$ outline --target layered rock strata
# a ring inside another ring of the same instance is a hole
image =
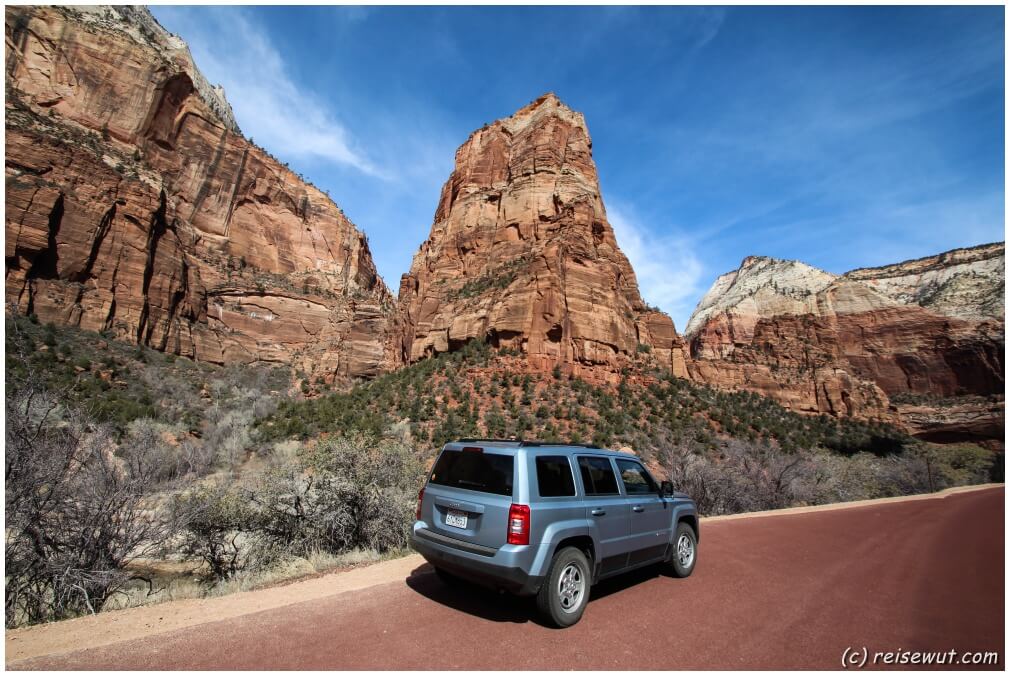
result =
[[[493,345],[520,351],[536,369],[559,367],[578,375],[601,369],[613,372],[635,358],[647,358],[686,376],[683,345],[669,317],[643,303],[633,269],[618,245],[603,206],[589,133],[583,116],[569,109],[552,94],[546,94],[511,116],[475,131],[457,151],[455,169],[443,187],[430,235],[415,255],[410,271],[401,279],[399,298],[406,320],[401,352],[407,362],[454,349],[472,339],[489,340]]]
[[[144,8],[7,7],[6,12],[6,299],[21,312],[36,314],[40,319],[100,331],[158,349],[212,362],[277,361],[326,377],[374,375],[395,365],[398,358],[394,301],[378,276],[365,237],[327,196],[240,134],[222,91],[209,85],[197,69],[184,42],[163,30]]]
[[[739,269],[719,277],[693,314],[686,331],[692,356],[688,367],[693,378],[721,387],[751,389],[773,397],[794,410],[904,421],[911,430],[925,434],[969,424],[980,430],[1003,429],[1001,396],[1004,390],[1003,244],[994,244],[880,268],[858,270],[839,277],[798,262],[759,257],[746,258]],[[946,399],[946,405],[963,409],[949,416],[935,407],[936,426],[929,422],[929,405],[898,406],[890,398]]]

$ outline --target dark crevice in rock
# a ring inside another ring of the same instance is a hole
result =
[[[116,302],[115,295],[113,295],[110,302],[109,309],[106,316],[105,320],[103,323],[103,330],[107,330],[111,329],[115,315],[116,309]]]
[[[46,248],[40,252],[32,263],[27,274],[28,279],[56,279],[58,275],[58,252],[57,237],[61,226],[64,213],[64,194],[60,193],[51,209],[48,221],[48,239]]]
[[[193,203],[193,207],[188,221],[192,223],[197,214],[200,210],[209,192],[209,186],[212,180],[216,177],[217,171],[223,155],[229,133],[227,129],[224,129],[220,138],[212,161],[206,171],[202,182]]]
[[[181,303],[187,296],[189,292],[189,271],[187,262],[183,258],[181,265],[179,286],[173,293],[170,300],[167,319],[169,323],[177,319],[177,311]],[[166,331],[162,337],[161,344],[159,348],[163,352],[167,351],[170,331]]]
[[[243,151],[237,172],[231,197],[229,201],[229,207],[227,216],[225,221],[224,236],[228,237],[231,219],[236,205],[236,201],[243,178],[250,147],[246,146]]]
[[[152,215],[147,244],[147,257],[143,277],[142,290],[143,304],[138,324],[136,339],[139,344],[146,344],[149,335],[148,324],[150,310],[149,299],[149,291],[156,261],[157,247],[162,237],[168,228],[167,217],[167,198],[163,189],[160,193],[160,206]]]
[[[11,38],[12,43],[17,46],[9,56],[7,63],[7,74],[8,78],[12,75],[22,56],[27,45],[29,18],[26,14],[17,13],[13,15]]]
[[[119,201],[117,201],[106,211],[101,220],[92,242],[92,246],[84,267],[75,277],[75,281],[84,282],[92,276],[92,271],[103,243],[111,227],[111,225],[116,215],[117,207]]]

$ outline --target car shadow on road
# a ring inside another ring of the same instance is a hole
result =
[[[537,622],[536,609],[532,599],[499,592],[473,583],[462,581],[453,586],[447,585],[436,575],[432,566],[426,563],[414,569],[406,579],[407,587],[431,600],[453,609],[491,621],[520,623]]]
[[[533,597],[521,597],[496,591],[476,584],[462,581],[454,586],[447,585],[435,573],[430,564],[425,563],[411,571],[405,582],[410,589],[431,600],[461,612],[495,622],[532,623],[547,627],[554,627],[540,618]],[[587,612],[591,612],[593,602],[650,580],[663,576],[660,565],[655,565],[636,570],[601,582],[592,587]]]

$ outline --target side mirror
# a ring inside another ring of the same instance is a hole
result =
[[[667,480],[662,480],[660,490],[661,495],[666,496],[671,496],[673,493],[673,483]]]

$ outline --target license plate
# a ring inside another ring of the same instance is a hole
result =
[[[468,517],[466,513],[458,510],[449,509],[447,512],[445,521],[446,525],[458,528],[465,529],[467,526]]]

